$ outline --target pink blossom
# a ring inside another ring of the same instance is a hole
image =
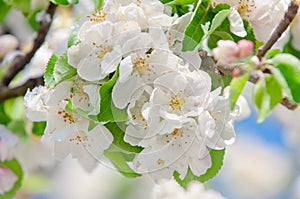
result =
[[[12,189],[14,185],[18,178],[11,170],[5,167],[0,166],[0,195],[1,195],[6,192]]]
[[[248,40],[240,40],[239,42],[238,40],[239,53],[239,57],[246,57],[252,54],[253,54],[254,49],[254,45],[252,41]]]

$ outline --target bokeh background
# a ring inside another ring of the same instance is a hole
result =
[[[291,112],[282,107],[277,107],[275,112],[263,123],[257,125],[255,109],[251,106],[252,112],[248,118],[235,123],[237,138],[236,143],[226,149],[226,154],[223,168],[217,176],[205,186],[216,190],[229,199],[300,199],[300,110]],[[100,164],[92,173],[86,173],[75,160],[68,158],[62,161],[54,159],[51,155],[51,146],[41,143],[38,137],[32,137],[29,142],[24,142],[18,146],[17,153],[18,158],[24,166],[26,172],[22,188],[18,193],[16,199],[141,199],[150,199],[152,190],[155,184],[150,177],[146,176],[136,179],[127,179],[117,172]],[[52,53],[60,54],[66,49],[68,36],[80,23],[80,19],[94,9],[91,1],[81,1],[72,10],[65,8],[59,8],[50,33],[47,38],[47,42],[43,45],[27,68],[25,73],[19,79],[16,84],[23,82],[27,79],[41,75]],[[22,14],[15,10],[11,10],[4,23],[0,28],[0,34],[13,33],[18,39],[20,43],[19,48],[23,50],[29,49],[34,34]],[[252,89],[249,83],[244,90],[244,95],[250,103]],[[7,63],[12,56],[19,52],[14,51],[2,61],[1,65]],[[5,131],[4,127],[0,127],[0,131]]]

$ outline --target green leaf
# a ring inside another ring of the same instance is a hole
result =
[[[25,110],[23,97],[19,97],[15,98],[9,99],[4,102],[4,109],[6,113],[11,119],[16,120],[20,120],[24,119],[24,116]]]
[[[41,10],[39,9],[29,14],[29,16],[27,18],[29,23],[31,27],[34,31],[38,31],[39,25],[40,25],[38,21],[36,20],[36,16]]]
[[[112,101],[112,90],[117,80],[119,74],[118,70],[117,70],[111,79],[105,83],[100,87],[100,112],[97,116],[99,122],[118,122],[127,121],[128,119],[127,115],[126,108],[121,110],[121,109],[116,108]]]
[[[282,95],[281,86],[277,79],[272,75],[270,75],[263,78],[262,78],[255,84],[254,89],[254,100],[255,106],[258,112],[258,117],[257,122],[262,122],[271,112],[274,108],[282,99]]]
[[[133,171],[128,165],[126,161],[124,156],[119,152],[111,152],[110,149],[108,149],[104,151],[104,155],[108,158],[110,159],[110,160],[113,164],[118,170],[120,173],[129,178],[133,178],[141,176],[141,174],[139,174]]]
[[[290,39],[286,45],[284,47],[283,51],[284,53],[288,53],[293,55],[299,59],[300,59],[300,51],[294,48],[292,44],[293,38],[292,34],[290,37]]]
[[[204,1],[199,1],[198,3],[191,21],[187,27],[185,31],[185,33],[182,45],[182,50],[185,51],[193,51],[193,50],[198,48],[202,45],[202,41],[214,32],[223,22],[227,17],[230,11],[228,5],[221,4],[216,7],[217,8],[212,8],[210,4],[207,0],[206,1],[202,0]]]
[[[70,5],[70,2],[67,0],[50,0],[51,2],[58,5],[62,5],[66,6]]]
[[[195,176],[192,172],[190,168],[189,168],[187,173],[184,179],[182,181],[179,176],[180,175],[176,170],[173,174],[173,175],[175,179],[180,185],[186,189],[188,185],[191,181],[196,181],[205,182],[211,179],[216,176],[219,171],[223,165],[223,162],[225,153],[225,149],[221,150],[216,150],[210,149],[209,151],[210,153],[212,165],[206,172],[206,173],[200,176]]]
[[[19,10],[26,16],[30,14],[30,9],[31,11],[30,4],[30,0],[3,0],[6,4],[17,8]]]
[[[105,124],[105,126],[112,134],[114,138],[113,142],[109,148],[104,153],[106,157],[108,157],[115,166],[119,171],[121,173],[125,176],[127,177],[131,177],[131,178],[140,176],[141,175],[136,173],[128,166],[127,161],[132,161],[137,153],[140,153],[143,149],[142,147],[134,146],[130,145],[130,144],[125,142],[124,139],[124,131],[126,127],[127,126],[123,123],[114,123],[110,122],[110,123]]]
[[[249,78],[249,74],[247,73],[237,78],[233,78],[230,84],[230,91],[229,96],[230,106],[231,110],[233,110],[235,106],[236,102],[242,91],[245,85]]]
[[[194,3],[194,0],[174,0],[172,1],[167,3],[167,5],[185,5]]]
[[[281,86],[283,90],[287,96],[288,100],[291,102],[295,103],[293,97],[292,93],[284,77],[278,69],[273,67],[269,67],[269,68],[276,79]]]
[[[268,50],[265,56],[266,59],[270,59],[274,57],[276,55],[281,53],[281,50],[279,49],[272,49]]]
[[[5,0],[0,0],[0,25],[4,20],[5,18],[11,7],[11,6],[6,4],[4,1]]]
[[[75,68],[68,64],[68,59],[66,51],[64,54],[57,59],[56,63],[55,63],[53,76],[55,81],[55,84],[59,84],[61,82],[69,79],[73,77],[77,74],[77,72]]]
[[[46,122],[33,122],[32,132],[34,135],[41,136],[44,134],[44,131],[46,127]]]
[[[68,41],[68,48],[72,47],[71,46],[76,44],[79,43],[80,39],[79,41],[78,34],[78,32],[77,31],[73,31],[70,35]]]
[[[0,124],[7,125],[11,120],[11,119],[6,113],[4,109],[4,102],[1,102],[0,105]]]
[[[284,53],[282,54],[278,54],[271,59],[272,64],[277,68],[278,68],[280,72],[284,78],[289,88],[292,95],[293,99],[294,102],[299,103],[300,101],[300,61],[294,56],[290,54],[286,54]]]
[[[10,191],[6,192],[2,195],[0,195],[0,198],[3,199],[10,199],[14,197],[17,191],[21,186],[22,181],[23,177],[23,172],[21,166],[17,160],[15,159],[11,159],[13,160],[3,161],[5,162],[0,162],[0,166],[2,166],[10,169],[18,178],[18,179],[15,183],[13,187]]]
[[[53,75],[54,71],[54,68],[56,63],[58,59],[58,58],[54,53],[50,58],[47,65],[44,76],[45,85],[49,87],[54,87],[55,85],[55,80]]]
[[[9,123],[6,126],[7,129],[12,132],[16,135],[21,138],[27,138],[28,134],[27,136],[26,128],[26,124],[24,120],[24,119],[20,120],[13,120]]]
[[[105,125],[105,126],[112,134],[114,138],[114,139],[112,144],[117,147],[119,151],[124,152],[122,153],[134,154],[134,155],[141,152],[143,149],[142,147],[134,146],[133,146],[128,143],[124,141],[124,137],[125,133],[124,132],[126,128],[126,125],[123,123],[118,123],[110,122],[106,124]],[[128,161],[130,161],[129,159]]]
[[[93,0],[94,2],[95,7],[96,9],[100,9],[104,4],[104,0]]]
[[[232,41],[234,40],[230,33],[229,33],[222,31],[215,31],[209,36],[208,43],[208,47],[212,49],[216,47],[217,47],[217,42],[220,40],[232,40]]]

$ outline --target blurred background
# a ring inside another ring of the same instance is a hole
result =
[[[257,125],[255,109],[251,106],[252,112],[248,118],[235,123],[237,138],[236,143],[227,148],[224,165],[219,174],[211,181],[205,184],[206,187],[211,188],[219,192],[228,199],[300,199],[300,110],[291,112],[282,107],[278,107],[274,113],[263,123]],[[80,166],[77,161],[70,158],[62,161],[56,160],[51,156],[51,146],[41,143],[39,137],[30,134],[32,139],[19,145],[17,149],[17,157],[24,167],[25,173],[23,185],[15,198],[20,199],[131,199],[150,198],[152,189],[155,184],[150,177],[146,176],[136,179],[127,179],[116,171],[101,165],[91,173],[86,173]],[[68,37],[72,31],[77,29],[82,17],[88,15],[88,11],[93,10],[93,5],[91,1],[82,1],[71,9],[60,7],[57,13],[46,42],[31,62],[15,84],[20,84],[30,78],[43,74],[48,60],[52,53],[60,54],[66,49]],[[1,63],[2,67],[10,61],[11,57],[18,53],[18,49],[25,51],[30,48],[34,34],[28,23],[20,12],[12,9],[0,27],[1,38],[4,34],[11,34],[16,36],[18,42],[3,58]],[[244,90],[244,95],[250,103],[252,89],[250,83]],[[37,1],[35,6],[45,7],[48,1]],[[0,53],[2,44],[2,51],[5,43],[1,43],[0,48]],[[1,125],[0,131],[6,131]]]

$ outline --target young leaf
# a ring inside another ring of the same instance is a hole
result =
[[[210,20],[206,19],[205,18],[208,9],[210,5],[207,1],[201,2],[203,1],[199,0],[191,21],[188,25],[185,31],[184,36],[182,47],[183,52],[184,51],[193,51],[200,42],[205,33],[204,32],[202,28],[201,24],[204,24]]]
[[[104,0],[94,0],[94,4],[96,9],[100,9],[104,4]]]
[[[279,49],[272,49],[268,50],[265,56],[266,59],[270,59],[274,57],[276,55],[281,53],[281,50]]]
[[[127,161],[132,161],[136,154],[141,152],[143,149],[142,147],[134,146],[130,145],[130,144],[125,142],[124,139],[124,131],[126,127],[127,126],[123,123],[118,123],[110,122],[106,124],[105,125],[105,126],[112,134],[114,138],[112,145],[104,152],[105,156],[108,157],[120,172],[121,173],[127,177],[136,177],[141,175],[136,173],[133,170],[128,166]]]
[[[41,136],[44,134],[44,131],[46,127],[46,122],[33,122],[32,132],[34,135]]]
[[[24,116],[25,109],[24,105],[24,101],[23,97],[16,97],[18,98],[13,98],[5,101],[4,104],[4,109],[6,113],[11,119],[16,120],[23,120]]]
[[[56,63],[58,59],[58,58],[54,53],[50,58],[48,62],[44,76],[45,85],[49,87],[54,87],[55,85],[55,81],[53,73],[54,73],[54,68]]]
[[[195,49],[199,48],[201,45],[203,40],[213,33],[223,22],[227,17],[230,11],[227,6],[223,5],[219,5],[217,8],[213,9],[208,1],[199,1],[194,14],[191,21],[187,27],[185,33],[184,32],[185,35],[183,40],[182,49],[184,51],[192,51]]]
[[[11,120],[11,119],[6,113],[4,109],[4,102],[1,102],[0,105],[0,124],[7,125]]]
[[[254,100],[255,106],[258,112],[258,117],[257,122],[261,122],[270,114],[273,109],[282,99],[282,95],[281,86],[277,79],[272,75],[268,76],[266,76],[265,79],[262,78],[255,84],[254,89]]]
[[[29,14],[30,14],[30,0],[3,0],[7,5],[12,6],[18,9],[19,10],[26,16]]]
[[[73,45],[77,44],[79,42],[78,33],[77,31],[73,31],[70,35],[68,39],[68,48],[69,48]]]
[[[194,3],[194,0],[174,0],[172,1],[167,3],[167,5],[185,5]]]
[[[0,0],[0,24],[2,23],[5,18],[6,15],[9,11],[11,7],[11,6],[6,4],[4,1],[5,0]]]
[[[186,189],[189,183],[192,181],[197,180],[195,181],[205,182],[211,179],[216,176],[219,171],[223,165],[223,162],[225,153],[225,149],[221,150],[217,150],[209,149],[210,153],[212,165],[206,172],[206,173],[200,176],[195,176],[192,172],[190,168],[189,168],[187,173],[184,179],[182,181],[179,176],[180,175],[176,170],[173,174],[173,175],[175,179],[180,185]]]
[[[230,106],[231,110],[233,110],[235,106],[236,102],[242,91],[245,85],[249,78],[249,74],[247,73],[237,78],[233,78],[230,84],[230,92],[229,96]]]
[[[3,161],[5,162],[0,162],[0,166],[2,166],[7,168],[11,170],[18,178],[13,187],[10,191],[6,192],[2,195],[0,195],[0,198],[3,199],[9,199],[14,198],[15,195],[17,191],[21,186],[22,181],[23,177],[23,172],[21,166],[17,160],[15,159],[11,159],[13,160]]]
[[[118,70],[117,70],[111,79],[102,85],[100,89],[100,100],[101,98],[100,105],[100,112],[97,117],[99,122],[118,122],[127,121],[127,115],[126,108],[121,110],[121,109],[116,108],[112,101],[112,90],[117,80],[119,73],[118,75]]]
[[[286,54],[284,53],[282,54],[278,54],[271,59],[272,63],[275,67],[279,69],[280,72],[284,78],[291,92],[293,99],[294,102],[299,103],[300,101],[300,61],[294,56],[290,54]]]
[[[68,64],[68,60],[67,53],[64,53],[63,55],[58,58],[55,64],[54,69],[53,76],[55,80],[55,84],[59,84],[61,82],[69,79],[73,77],[77,74],[77,72],[75,68]]]
[[[62,5],[66,6],[70,5],[70,2],[67,0],[50,0],[51,2],[58,5]]]
[[[299,60],[300,58],[300,51],[294,48],[292,44],[293,38],[291,35],[289,42],[284,46],[283,52],[286,53],[288,53],[293,55],[297,57]]]
[[[123,153],[118,152],[110,151],[110,148],[106,150],[105,149],[104,154],[105,156],[110,159],[110,160],[113,164],[118,170],[120,173],[129,178],[133,178],[141,176],[141,174],[139,174],[133,171],[128,165],[125,158],[122,154]]]
[[[118,123],[110,122],[106,124],[105,125],[105,126],[112,134],[114,138],[113,144],[117,147],[123,152],[137,154],[135,153],[140,153],[143,149],[142,147],[134,146],[133,146],[128,143],[124,141],[124,136],[125,132],[124,131],[126,127],[124,123]]]

